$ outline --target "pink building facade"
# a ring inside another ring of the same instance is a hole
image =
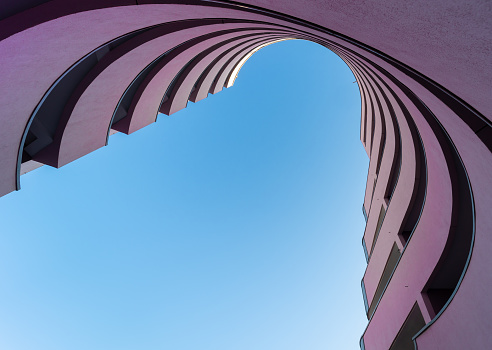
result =
[[[492,153],[491,95],[492,67],[492,4],[488,1],[376,1],[324,0],[302,1],[256,0],[233,1],[27,0],[3,1],[0,10],[0,196],[20,188],[20,175],[42,165],[60,167],[106,145],[110,134],[117,132],[129,134],[154,122],[158,112],[172,114],[186,107],[188,100],[196,102],[233,84],[241,65],[257,49],[280,40],[299,39],[313,41],[335,52],[351,69],[359,85],[362,104],[361,119],[361,140],[370,160],[363,210],[367,223],[362,241],[368,264],[361,283],[369,322],[361,338],[361,349],[488,349],[492,340],[492,303],[488,300],[492,286]]]

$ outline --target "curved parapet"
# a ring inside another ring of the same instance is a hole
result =
[[[188,101],[196,102],[233,85],[239,71],[249,57],[264,46],[285,40],[298,39],[315,42],[335,52],[351,69],[359,86],[361,97],[361,142],[370,159],[363,208],[367,223],[362,239],[368,263],[362,282],[369,323],[360,341],[363,349],[487,349],[491,341],[492,309],[487,297],[492,284],[489,253],[492,249],[492,176],[492,138],[490,86],[491,76],[491,4],[487,0],[465,5],[442,0],[429,2],[381,1],[357,5],[347,0],[332,2],[318,0],[306,3],[292,1],[246,0],[242,2],[193,0],[177,1],[154,1],[104,0],[94,1],[56,0],[19,0],[9,2],[0,9],[0,104],[0,196],[19,188],[19,175],[39,165],[62,166],[106,145],[110,134],[116,132],[131,133],[154,122],[158,112],[172,114],[186,107]]]

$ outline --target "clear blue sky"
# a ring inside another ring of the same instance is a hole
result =
[[[160,114],[157,123],[130,135],[112,135],[109,145],[58,170],[46,166],[22,176],[22,190],[0,198],[0,350],[308,350],[359,349],[359,338],[366,324],[360,282],[366,263],[361,245],[364,223],[361,211],[368,161],[359,139],[360,111],[359,90],[348,67],[330,51],[318,45],[300,41],[287,41],[268,46],[254,55],[241,70],[235,85],[169,117]]]

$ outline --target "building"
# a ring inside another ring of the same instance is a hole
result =
[[[224,1],[186,0],[182,1],[78,0],[9,0],[0,8],[0,98],[2,109],[0,124],[0,196],[19,188],[19,175],[43,164],[60,167],[106,144],[112,132],[131,133],[155,121],[157,110],[169,115],[185,107],[188,100],[197,101],[232,85],[241,66],[257,49],[280,40],[301,39],[317,42],[338,54],[352,70],[360,88],[362,104],[361,139],[370,161],[363,211],[367,221],[363,242],[368,264],[362,283],[369,323],[361,339],[361,348],[368,349],[486,349],[492,339],[492,306],[487,297],[492,285],[490,261],[492,218],[492,138],[490,84],[492,72],[490,59],[492,6],[490,2],[476,0],[469,4],[441,0],[409,2],[401,0],[363,2],[314,0],[309,2],[264,0]]]

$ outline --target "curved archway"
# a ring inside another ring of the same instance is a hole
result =
[[[369,322],[360,345],[368,349],[412,347],[412,339],[419,348],[448,347],[483,347],[490,342],[487,326],[491,321],[485,291],[492,283],[487,257],[492,241],[489,237],[491,200],[490,185],[492,136],[490,118],[483,114],[491,108],[487,93],[491,63],[483,49],[490,41],[490,4],[477,2],[472,9],[437,1],[425,5],[400,3],[395,8],[384,4],[366,4],[360,8],[344,2],[333,4],[320,1],[311,6],[271,1],[246,1],[242,4],[228,1],[141,2],[109,1],[80,3],[54,0],[34,2],[27,1],[5,8],[0,25],[3,35],[0,45],[3,105],[8,105],[8,114],[2,119],[0,193],[4,194],[16,188],[22,158],[56,166],[62,166],[106,144],[108,130],[114,124],[126,124],[121,130],[128,132],[152,123],[158,110],[171,113],[183,108],[195,88],[197,98],[207,92],[218,92],[229,81],[244,54],[237,52],[225,62],[221,59],[251,40],[253,46],[287,38],[305,38],[327,47],[339,55],[353,71],[359,83],[362,101],[361,140],[371,161],[363,209],[368,219],[363,241],[369,265],[363,279]],[[127,110],[119,103],[139,75],[140,81]],[[210,79],[201,77],[207,72],[216,74],[209,87]],[[56,89],[58,83],[71,85],[71,89]],[[465,314],[479,321],[470,325]],[[40,122],[37,115],[46,115],[47,123]],[[214,62],[222,65],[218,73],[212,66]],[[463,23],[467,24],[459,34],[455,29]],[[395,15],[406,22],[394,21]]]

